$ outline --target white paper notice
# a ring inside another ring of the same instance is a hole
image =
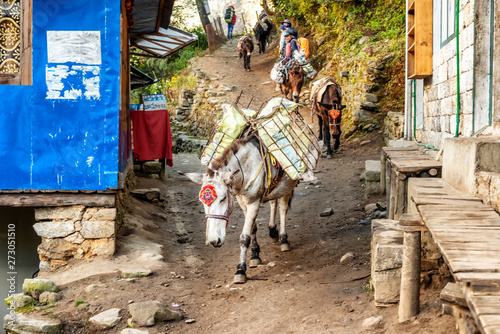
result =
[[[101,65],[101,48],[100,31],[47,31],[47,38],[48,60],[49,63],[65,63],[69,62],[78,64],[97,65]]]

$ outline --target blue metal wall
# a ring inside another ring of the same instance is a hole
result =
[[[120,38],[120,0],[33,0],[33,21],[32,86],[14,86],[0,85],[0,93],[2,104],[0,115],[0,189],[53,189],[102,190],[112,187],[117,187],[118,179]],[[94,72],[89,74],[87,65],[76,62],[49,63],[47,45],[48,31],[73,31],[100,32],[100,43],[101,63],[91,65]],[[93,94],[66,99],[50,97],[52,71],[59,66],[70,68],[70,75],[61,78],[60,84],[84,92],[89,78],[98,82],[99,88],[92,88]]]

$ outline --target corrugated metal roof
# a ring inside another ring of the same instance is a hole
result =
[[[198,40],[198,36],[187,32],[169,25],[168,29],[160,27],[158,33],[133,35],[130,36],[131,44],[149,53],[151,56],[163,58],[168,56],[184,47],[189,45]]]

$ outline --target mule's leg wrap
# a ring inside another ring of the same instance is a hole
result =
[[[255,267],[260,264],[261,260],[259,256],[260,252],[260,247],[257,241],[257,226],[255,223],[254,226],[252,230],[251,241],[251,252],[252,250],[249,267]]]
[[[286,239],[288,238],[286,233],[284,234],[280,234],[279,239],[279,243],[282,244],[289,244],[288,240]]]
[[[240,259],[239,263],[237,267],[237,271],[234,275],[242,275],[246,276],[246,254],[249,247],[251,241],[250,236],[243,234],[240,237],[240,247],[241,251],[240,255]]]
[[[280,198],[280,227],[279,240],[281,251],[288,251],[291,249],[287,240],[286,225],[286,215],[289,208],[290,199],[292,195],[292,193],[289,194],[284,196]]]
[[[272,200],[268,203],[270,203],[270,212],[269,231],[269,236],[273,239],[277,240],[279,235],[278,234],[276,223],[277,204],[277,200]]]

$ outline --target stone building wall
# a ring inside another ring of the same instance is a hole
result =
[[[68,260],[72,258],[81,259],[93,256],[110,256],[114,254],[115,250],[115,239],[117,227],[116,221],[117,217],[117,208],[87,207],[80,205],[74,206],[35,208],[35,219],[37,222],[34,226],[35,232],[42,238],[42,242],[38,247],[38,251],[40,259],[40,270],[45,271],[53,270],[59,267],[66,265]]]
[[[457,104],[457,75],[456,41],[455,38],[433,54],[433,76],[424,79],[424,129],[416,129],[416,140],[437,147],[443,147],[444,139],[455,136]],[[473,66],[474,52],[474,3],[470,0],[461,0],[460,5],[459,21],[460,33],[459,37],[460,51],[459,55],[460,65],[460,119],[459,130],[460,136],[471,136],[472,130],[472,114],[474,70]],[[436,15],[433,19],[440,19]],[[434,34],[439,33],[434,30]]]

